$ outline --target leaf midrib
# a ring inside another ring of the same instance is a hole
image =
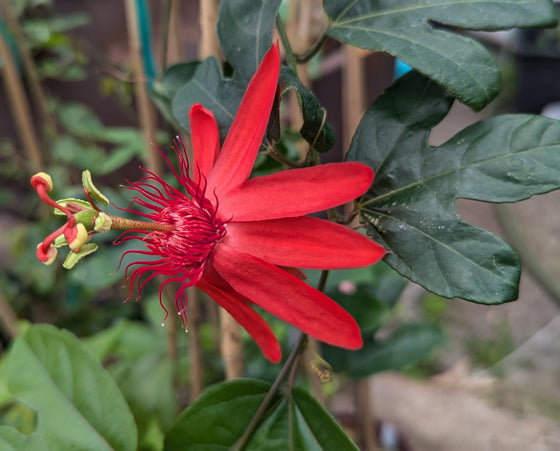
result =
[[[77,414],[77,416],[81,417],[89,428],[93,431],[94,435],[98,436],[107,446],[107,449],[113,451],[114,449],[101,433],[101,432],[97,430],[89,420],[70,398],[65,394],[47,370],[44,363],[26,340],[22,340],[27,350],[38,365],[44,375],[44,380],[47,380],[55,389],[60,394],[60,398],[64,400]],[[65,349],[66,354],[69,355],[67,349]],[[73,363],[71,367],[74,367]]]
[[[430,243],[434,242],[439,244],[450,252],[455,254],[467,262],[471,263],[471,265],[490,274],[497,279],[503,281],[508,285],[515,288],[516,284],[484,267],[477,264],[472,260],[452,247],[437,239],[431,235],[419,228],[394,216],[375,210],[364,209],[367,214],[373,216],[381,216],[398,223],[406,225],[423,236],[427,237]],[[469,224],[464,221],[460,220],[458,223]],[[449,289],[453,287],[446,283],[446,287]],[[375,225],[371,224],[374,228]],[[431,255],[434,255],[433,251]]]
[[[333,20],[332,24],[336,27],[344,26],[347,24],[364,20],[376,18],[389,15],[395,15],[415,11],[426,10],[436,8],[443,6],[466,5],[485,3],[496,4],[494,5],[506,4],[511,5],[511,3],[507,1],[469,0],[454,2],[442,2],[435,4],[429,4],[418,5],[389,10],[382,11],[359,16],[354,17],[346,20],[340,20],[340,18],[350,10],[359,0],[355,0],[341,12],[337,18]],[[529,5],[531,2],[519,2],[514,4],[514,6],[522,6]],[[425,18],[428,20],[431,18],[427,17]]]
[[[347,29],[363,31],[369,34],[376,34],[387,36],[397,40],[401,40],[415,45],[440,56],[442,58],[449,64],[456,67],[471,79],[474,83],[484,94],[484,101],[486,104],[489,97],[488,89],[464,66],[454,59],[442,53],[436,48],[431,47],[408,36],[399,35],[382,29],[371,29],[363,27],[355,26],[353,27],[346,27]],[[379,49],[391,53],[386,44]],[[397,56],[403,57],[400,53]]]
[[[366,206],[383,199],[415,187],[419,185],[423,185],[428,182],[440,177],[444,177],[455,172],[465,170],[472,167],[497,161],[514,156],[522,155],[526,155],[532,152],[549,149],[558,148],[560,145],[559,143],[550,145],[536,147],[519,152],[512,152],[498,156],[493,158],[470,163],[466,165],[448,170],[422,179],[398,188],[363,202],[361,205]],[[462,196],[456,193],[455,199]],[[470,199],[477,200],[473,198],[467,197]]]

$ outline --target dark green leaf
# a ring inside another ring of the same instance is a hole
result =
[[[219,63],[213,56],[199,64],[192,79],[181,87],[173,98],[172,103],[172,109],[174,117],[185,130],[190,133],[189,113],[193,104],[200,103],[212,111],[217,121],[222,139],[226,135],[241,101],[246,86],[233,80],[227,80],[223,78],[222,71]]]
[[[303,124],[300,132],[303,138],[319,152],[327,152],[334,144],[334,132],[332,128],[326,121],[326,113],[321,107],[313,93],[303,85],[290,68],[282,67],[280,72],[279,83],[280,95],[284,95],[288,91],[292,90],[296,93],[303,117]]]
[[[552,2],[548,0],[494,0],[484,1],[444,0],[436,2],[429,0],[410,1],[404,0],[381,1],[377,0],[366,0],[349,2],[345,0],[324,0],[324,8],[331,21],[327,33],[331,37],[361,48],[387,52],[396,56],[409,65],[432,78],[452,92],[459,100],[477,111],[489,103],[499,91],[500,77],[494,60],[484,48],[473,39],[450,32],[438,25],[474,30],[500,30],[517,27],[537,27],[554,25],[555,19]]]
[[[189,113],[193,104],[200,103],[213,112],[217,122],[222,140],[226,136],[250,79],[255,72],[262,58],[271,46],[274,21],[280,2],[279,0],[225,0],[220,3],[218,23],[217,28],[222,47],[227,60],[234,68],[233,78],[225,78],[218,61],[212,57],[200,63],[191,79],[178,89],[172,100],[172,110],[174,119],[190,134]],[[176,88],[177,84],[175,81],[172,87]]]
[[[270,384],[255,380],[239,379],[216,385],[207,390],[188,408],[182,413],[165,437],[165,451],[182,451],[187,449],[191,451],[211,450],[216,451],[230,449],[241,436],[270,388]]]
[[[275,19],[281,0],[222,0],[220,4],[217,31],[219,40],[226,59],[235,68],[235,77],[240,81],[244,81],[246,85],[256,71],[261,60],[271,46]]]
[[[44,435],[53,449],[108,450],[135,450],[137,441],[136,428],[131,414],[121,394],[113,380],[75,337],[67,331],[61,331],[49,325],[31,326],[16,339],[3,372],[8,388],[14,397],[36,411],[38,415],[38,431]]]
[[[200,63],[196,60],[191,62],[179,63],[172,66],[167,69],[160,80],[155,82],[151,91],[149,91],[151,97],[167,121],[171,123],[178,129],[181,127],[173,115],[172,106],[172,99],[180,88],[189,81],[191,80],[195,73],[197,68]]]
[[[346,358],[343,363],[341,358],[338,364],[342,363],[344,371],[352,378],[362,378],[379,372],[391,370],[399,370],[416,363],[427,356],[437,346],[443,344],[444,338],[442,330],[436,325],[424,322],[408,323],[401,326],[383,340],[377,340],[372,337],[364,337],[364,346],[359,350],[352,352],[346,350]],[[333,364],[333,368],[337,371],[341,370]]]
[[[526,115],[508,115],[482,121],[465,129],[440,147],[428,146],[429,130],[444,117],[453,100],[433,83],[417,74],[409,74],[378,99],[365,114],[355,134],[348,156],[350,160],[362,161],[375,171],[376,177],[362,204],[362,219],[366,222],[369,235],[389,251],[385,261],[402,274],[441,296],[462,298],[488,304],[505,302],[517,298],[520,267],[517,255],[505,242],[490,233],[462,221],[453,206],[457,198],[496,202],[513,202],[558,188],[560,184],[560,123],[543,117]]]
[[[198,61],[192,61],[188,62],[184,62],[176,64],[167,68],[160,81],[156,82],[154,85],[154,90],[159,94],[165,96],[170,101],[179,88],[180,88],[193,77],[200,62]]]
[[[296,387],[276,406],[274,412],[257,428],[246,447],[247,451],[288,450],[300,451],[345,450],[354,450],[358,449],[326,410],[311,396],[304,390]]]

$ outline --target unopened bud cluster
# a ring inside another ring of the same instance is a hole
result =
[[[48,194],[53,188],[52,178],[44,172],[37,173],[31,179],[31,184],[43,202],[54,208],[54,213],[58,215],[66,215],[66,221],[63,225],[45,238],[37,247],[37,256],[40,261],[48,265],[52,264],[55,260],[57,255],[57,248],[67,245],[71,251],[64,262],[63,266],[68,269],[72,268],[81,258],[94,252],[97,248],[96,244],[88,242],[95,233],[105,232],[111,229],[111,217],[99,209],[93,199],[105,205],[109,205],[109,200],[96,189],[91,180],[91,174],[86,170],[82,175],[83,187],[87,201],[76,199],[65,199],[54,201]]]

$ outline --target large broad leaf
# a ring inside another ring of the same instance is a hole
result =
[[[50,449],[46,443],[44,438],[41,434],[37,433],[26,435],[20,432],[16,429],[12,427],[0,425],[0,450],[5,451],[50,451]]]
[[[198,61],[190,61],[176,64],[167,68],[161,78],[155,81],[149,93],[155,104],[163,115],[166,121],[173,125],[178,131],[181,127],[173,114],[172,107],[172,99],[180,88],[185,84],[192,79],[200,62]]]
[[[255,431],[245,449],[249,451],[274,451],[279,450],[312,451],[335,450],[339,451],[350,450],[354,451],[358,449],[326,410],[311,396],[304,389],[294,388],[291,393],[287,394],[276,407],[274,411]]]
[[[136,450],[137,440],[136,427],[129,409],[114,381],[94,358],[88,353],[80,342],[71,334],[48,325],[31,326],[15,340],[3,372],[8,387],[14,398],[36,411],[38,416],[38,432],[44,436],[51,449],[110,450]],[[10,439],[19,440],[14,434],[10,434]]]
[[[219,384],[207,390],[188,408],[182,413],[165,437],[165,451],[180,451],[188,449],[193,451],[212,450],[229,450],[241,436],[270,388],[270,384],[261,381],[240,379]]]
[[[180,125],[190,134],[190,127],[189,113],[193,104],[200,103],[213,112],[218,124],[221,137],[224,138],[228,131],[242,98],[246,84],[234,79],[225,79],[219,63],[215,58],[211,57],[199,64],[192,78],[178,90],[172,100],[172,109],[173,115]]]
[[[275,19],[282,0],[221,0],[220,5],[217,32],[220,43],[226,59],[236,70],[235,77],[247,83],[257,69],[260,62],[271,46]]]
[[[518,256],[505,242],[488,232],[463,222],[453,206],[457,198],[496,202],[513,202],[556,189],[560,186],[560,122],[539,116],[523,115],[507,115],[479,122],[465,129],[439,147],[430,146],[427,141],[430,131],[446,114],[453,100],[441,88],[422,76],[412,72],[376,100],[365,114],[356,132],[347,159],[361,161],[370,166],[376,174],[373,184],[362,201],[361,214],[369,235],[389,251],[385,261],[399,272],[433,292],[446,297],[458,297],[482,303],[491,304],[513,300],[517,297],[520,268]]]
[[[493,58],[482,46],[472,39],[453,33],[437,25],[473,30],[501,30],[516,27],[532,27],[551,26],[556,22],[551,0],[438,0],[420,0],[412,2],[408,0],[324,0],[324,8],[331,21],[327,33],[331,37],[361,48],[387,52],[396,56],[420,72],[424,73],[444,86],[460,100],[476,110],[483,108],[495,97],[499,90],[500,80],[499,73]]]
[[[258,380],[240,379],[219,384],[207,390],[187,409],[182,413],[165,438],[165,451],[190,450],[194,451],[211,450],[215,451],[231,449],[241,436],[270,388],[270,384]],[[261,451],[285,449],[306,451],[327,449],[346,450],[353,450],[357,449],[332,418],[312,397],[302,390],[294,389],[272,405],[265,419],[254,432],[249,442],[244,449]]]
[[[155,430],[161,434],[161,442],[163,442],[163,431],[168,430],[175,418],[177,410],[177,394],[174,388],[174,371],[176,367],[169,357],[166,346],[166,330],[160,326],[162,312],[157,295],[145,300],[143,305],[149,309],[157,306],[157,324],[150,324],[122,321],[112,327],[84,340],[86,346],[100,361],[108,361],[107,369],[120,388],[128,404],[137,424],[140,448]]]
[[[233,77],[225,77],[217,59],[210,58],[198,65],[193,73],[194,66],[183,66],[170,69],[166,74],[166,79],[159,85],[160,105],[165,112],[170,98],[173,116],[180,126],[190,133],[189,113],[193,104],[200,103],[212,111],[218,124],[221,138],[225,138],[250,79],[256,71],[261,60],[271,46],[275,19],[281,0],[224,0],[220,3],[219,18],[217,28],[219,39],[226,59],[233,68]],[[304,121],[300,132],[304,139],[320,152],[328,151],[334,143],[334,131],[325,121],[324,112],[316,98],[299,80],[293,72],[286,68],[282,68],[279,81],[281,95],[290,90],[295,91],[300,104]],[[269,133],[274,141],[278,141],[279,133]],[[180,80],[184,80],[183,84],[179,86]]]
[[[173,115],[179,124],[190,134],[189,112],[193,104],[200,103],[213,112],[219,127],[221,138],[225,137],[237,110],[249,81],[256,70],[262,58],[271,46],[274,20],[280,4],[279,0],[270,1],[240,0],[223,0],[220,5],[217,29],[224,55],[234,69],[233,78],[226,78],[223,74],[219,62],[212,57],[202,62],[197,68],[193,76],[177,91],[172,100]]]

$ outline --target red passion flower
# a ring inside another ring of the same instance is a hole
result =
[[[188,160],[183,145],[176,145],[175,151],[180,163],[180,172],[174,171],[170,162],[166,159],[175,176],[186,192],[178,191],[152,172],[129,188],[139,193],[134,201],[149,210],[144,216],[169,228],[158,231],[142,232],[140,236],[127,236],[122,239],[141,239],[145,250],[132,250],[127,253],[155,256],[156,260],[136,261],[127,266],[136,266],[130,275],[131,291],[136,284],[139,292],[148,280],[160,273],[168,278],[164,283],[177,282],[181,285],[175,298],[179,314],[185,316],[186,300],[185,287],[196,285],[230,313],[252,336],[268,359],[277,363],[281,356],[280,346],[269,326],[250,305],[256,305],[321,341],[349,349],[361,348],[362,341],[359,329],[354,319],[332,299],[307,285],[285,268],[337,269],[367,266],[381,259],[386,253],[381,246],[357,232],[335,223],[303,215],[324,210],[354,200],[368,189],[373,179],[373,170],[358,162],[335,163],[294,170],[248,179],[264,135],[276,91],[280,67],[278,49],[274,45],[263,59],[247,90],[221,149],[217,124],[211,112],[200,105],[194,105],[190,113],[191,135],[194,158],[194,177],[189,176]]]
[[[174,149],[179,162],[177,171],[166,156],[162,155],[182,189],[176,189],[154,173],[146,170],[144,178],[130,184],[129,189],[136,192],[132,203],[142,207],[142,211],[124,209],[148,220],[136,221],[104,215],[89,199],[97,226],[78,240],[72,214],[84,209],[72,200],[61,206],[60,202],[53,206],[69,217],[68,223],[38,246],[38,258],[49,264],[56,256],[53,242],[57,235],[64,234],[75,252],[85,252],[79,247],[98,231],[104,231],[98,221],[105,222],[113,229],[128,229],[115,241],[141,240],[143,248],[124,252],[135,259],[125,267],[131,296],[136,289],[138,299],[146,283],[156,276],[163,275],[165,280],[160,288],[160,303],[163,286],[172,282],[180,284],[175,299],[178,313],[186,325],[187,287],[196,285],[232,315],[250,334],[268,359],[277,363],[281,357],[280,346],[270,327],[251,305],[256,305],[323,342],[349,349],[357,349],[363,344],[360,331],[354,319],[332,299],[303,282],[298,268],[319,269],[338,269],[369,266],[382,258],[386,252],[381,246],[357,232],[336,223],[304,215],[328,209],[353,200],[363,194],[372,184],[373,170],[358,162],[335,163],[286,171],[249,179],[255,159],[261,145],[276,92],[280,65],[277,46],[272,46],[250,82],[228,134],[221,148],[217,123],[210,111],[197,104],[189,111],[193,154],[193,175],[189,175],[189,164],[184,146],[177,140]],[[47,195],[53,184],[41,173],[31,181],[43,200],[54,203]]]

